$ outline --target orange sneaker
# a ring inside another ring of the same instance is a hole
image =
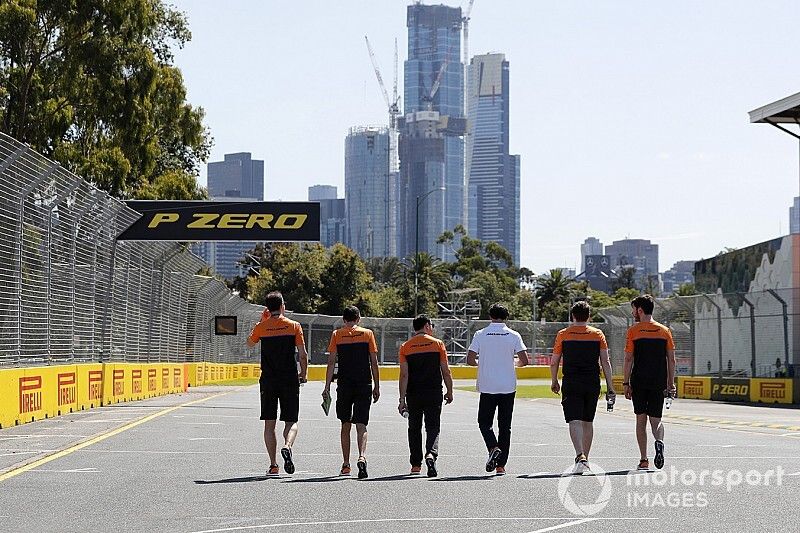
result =
[[[268,470],[266,475],[275,476],[279,474],[279,468],[277,464],[273,464],[271,465],[270,465]]]
[[[506,473],[506,471],[504,467],[502,466],[497,466],[496,469],[496,475],[505,475]]]
[[[344,462],[341,468],[340,475],[345,476],[347,476],[351,474],[351,469],[350,464]]]
[[[410,474],[415,475],[417,475],[421,473],[421,466],[412,466],[411,469]]]

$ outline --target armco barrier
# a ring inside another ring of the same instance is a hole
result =
[[[185,391],[189,385],[210,384],[240,378],[258,378],[261,369],[255,364],[165,363],[143,364],[121,363],[86,364],[0,369],[0,428],[31,422],[76,411]],[[214,379],[206,378],[212,366],[214,370]]]

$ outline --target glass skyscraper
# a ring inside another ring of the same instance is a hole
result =
[[[473,57],[469,66],[468,103],[468,115],[470,119],[470,133],[467,137],[468,221],[468,230],[471,235],[484,242],[494,241],[506,248],[513,256],[515,264],[520,265],[520,156],[509,154],[509,63],[503,54],[486,54]]]
[[[793,206],[790,207],[790,233],[795,234],[800,233],[800,197],[795,197]]]
[[[207,164],[207,179],[209,196],[216,201],[240,201],[245,202],[264,201],[264,160],[253,160],[250,152],[241,153],[225,154],[223,161],[211,162]],[[245,274],[238,263],[245,253],[255,247],[256,242],[245,241],[241,242],[220,241],[199,243],[196,247],[197,252],[213,269],[217,273],[228,279]]]
[[[461,9],[440,5],[415,4],[407,7],[408,57],[404,64],[404,108],[405,118],[400,125],[401,186],[402,191],[400,255],[411,255],[414,251],[416,198],[435,188],[444,187],[445,191],[431,194],[420,207],[426,227],[420,229],[422,233],[437,233],[432,239],[420,239],[420,250],[429,252],[446,260],[452,259],[452,251],[435,245],[435,240],[443,231],[465,223],[466,195],[464,167],[464,111],[463,66],[460,59],[462,16]],[[430,95],[435,79],[446,60],[447,62],[438,90],[431,100]],[[438,113],[437,117],[421,117],[416,114],[430,110]],[[429,144],[420,140],[427,136],[433,138]],[[417,139],[413,143],[401,144],[411,138]],[[420,128],[426,128],[430,134],[425,134]],[[413,134],[409,128],[418,130]],[[436,174],[441,172],[441,180]]]
[[[308,188],[308,200],[312,202],[319,202],[320,206],[320,243],[327,248],[337,243],[344,243],[346,239],[345,232],[345,200],[337,198],[338,191],[336,186],[326,185],[315,185]]]
[[[391,172],[389,142],[390,134],[386,127],[352,127],[349,132],[345,144],[345,220],[346,244],[364,258],[396,256],[396,174]]]

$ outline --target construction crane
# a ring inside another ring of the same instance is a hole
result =
[[[396,118],[399,114],[399,103],[397,75],[397,66],[398,62],[397,55],[397,42],[395,38],[394,76],[393,85],[393,93],[391,101],[388,92],[385,86],[375,54],[367,36],[365,34],[365,39],[371,62],[385,102],[387,106],[389,115],[389,126],[391,130],[396,130]]]
[[[469,62],[469,49],[468,45],[469,29],[468,31],[471,11],[475,0],[470,0],[462,18],[463,28],[464,55],[463,60],[465,67]]]
[[[441,83],[442,78],[446,70],[449,63],[449,58],[445,58],[445,61],[441,65],[437,75],[431,87],[431,89],[428,95],[423,96],[423,101],[427,102],[428,111],[432,111],[433,99],[439,88]]]

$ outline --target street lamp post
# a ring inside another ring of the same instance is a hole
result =
[[[414,281],[414,316],[416,317],[418,313],[418,288],[419,266],[419,209],[422,202],[433,193],[437,191],[444,191],[446,187],[439,187],[434,189],[433,189],[422,195],[416,197],[416,213],[415,236],[415,258]]]

